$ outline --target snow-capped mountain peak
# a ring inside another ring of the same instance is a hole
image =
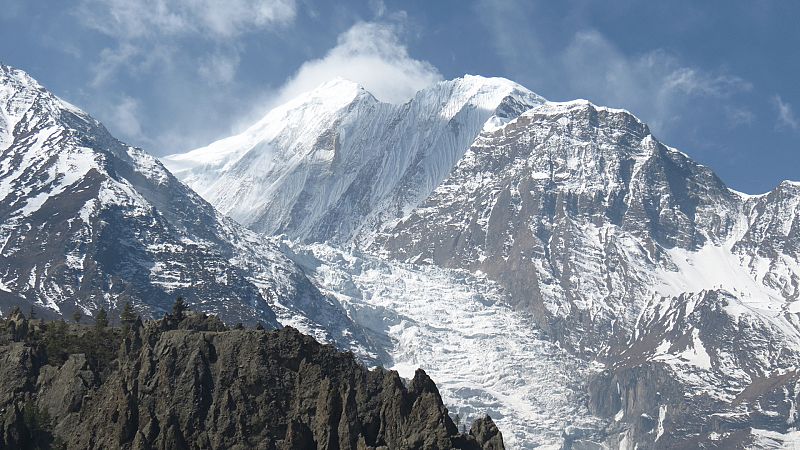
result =
[[[24,71],[8,66],[0,64],[0,150],[7,148],[13,141],[13,133],[18,123],[28,115],[28,119],[38,122],[46,121],[58,121],[65,112],[87,118],[86,114],[76,107],[48,92],[34,79]],[[36,103],[35,111],[38,117],[31,117],[33,104]]]
[[[402,216],[426,196],[444,177],[481,130],[501,126],[525,111],[544,102],[542,98],[521,86],[506,79],[467,76],[455,80],[440,82],[419,92],[405,104],[397,105],[381,102],[355,83],[340,79],[335,79],[272,110],[262,119],[243,133],[214,143],[207,147],[163,158],[164,164],[183,181],[227,214],[256,231],[278,233],[309,241],[345,241],[371,233],[372,229]]]
[[[260,120],[244,133],[257,133],[257,130],[263,129],[268,124],[277,123],[285,123],[300,119],[295,115],[327,115],[339,113],[355,102],[377,102],[374,96],[358,83],[341,77],[337,77],[322,84],[313,90],[299,95],[285,103],[270,110],[265,117]],[[268,138],[268,135],[261,135],[262,138]]]
[[[225,170],[228,164],[235,163],[245,151],[252,150],[256,153],[271,151],[271,147],[256,149],[258,143],[275,141],[282,135],[288,135],[294,140],[302,142],[312,140],[327,128],[357,102],[377,103],[376,99],[359,84],[343,78],[335,78],[306,93],[301,94],[284,104],[273,108],[261,119],[237,135],[217,141],[208,146],[180,154],[171,155],[164,158],[164,162],[174,174],[191,185],[197,172]]]
[[[634,117],[637,122],[644,123],[630,111],[622,108],[614,108],[595,104],[589,100],[585,99],[575,99],[573,100],[565,101],[561,102],[549,101],[538,108],[536,112],[542,114],[556,114],[575,109],[590,109],[617,114],[625,114]]]
[[[648,126],[628,111],[595,105],[587,101],[549,102],[508,79],[470,76],[431,85],[403,104],[382,103],[355,82],[336,78],[275,108],[244,132],[188,153],[164,158],[165,165],[223,211],[257,231],[287,234],[294,242],[258,235],[225,218],[143,151],[116,141],[99,123],[47,92],[25,74],[3,66],[0,103],[0,310],[23,301],[65,315],[75,308],[87,312],[132,298],[139,308],[160,313],[176,293],[227,319],[289,324],[407,374],[419,366],[436,376],[451,412],[468,415],[491,413],[512,446],[644,448],[748,447],[763,435],[778,443],[797,433],[800,377],[800,183],[785,181],[768,193],[752,196],[731,191],[711,170],[654,138]]]

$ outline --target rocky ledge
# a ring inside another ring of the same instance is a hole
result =
[[[273,332],[257,329],[227,329],[216,317],[190,314],[180,320],[169,316],[154,322],[129,321],[120,328],[31,320],[17,311],[0,325],[0,448],[133,449],[504,449],[501,434],[489,417],[476,421],[469,432],[460,433],[448,414],[434,382],[420,369],[408,383],[395,372],[378,368],[367,371],[351,354],[340,352],[288,327]]]

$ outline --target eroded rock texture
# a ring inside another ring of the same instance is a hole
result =
[[[331,346],[321,344],[289,327],[276,331],[228,329],[212,317],[194,316],[179,322],[168,319],[129,326],[126,331],[28,320],[18,313],[5,322],[0,355],[0,448],[34,448],[46,446],[85,449],[291,449],[503,449],[502,436],[489,417],[475,423],[469,433],[460,434],[451,420],[433,381],[420,369],[407,385],[395,372],[378,368],[369,371],[357,363],[352,354],[338,352]],[[105,356],[95,346],[119,345],[116,354]],[[86,353],[54,354],[65,348],[86,349]]]

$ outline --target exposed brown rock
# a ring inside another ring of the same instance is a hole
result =
[[[24,342],[0,342],[0,440],[0,448],[31,448],[32,427],[40,426],[40,436],[51,445],[72,449],[306,449],[451,449],[494,450],[503,449],[502,436],[488,417],[475,422],[469,434],[460,434],[450,418],[433,381],[420,369],[407,386],[396,372],[382,369],[366,370],[351,354],[339,352],[289,327],[276,331],[250,330],[227,330],[214,318],[192,315],[181,321],[166,319],[133,326],[125,337],[119,330],[106,330],[108,338],[119,343],[119,350],[112,360],[98,363],[81,354],[70,354],[62,364],[50,365],[40,329]],[[71,326],[69,333],[89,337],[98,331],[86,326]],[[37,424],[25,419],[24,406],[45,418]]]

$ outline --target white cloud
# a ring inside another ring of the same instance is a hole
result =
[[[296,12],[295,0],[96,0],[80,0],[76,14],[84,24],[107,35],[123,40],[185,34],[202,34],[214,38],[230,38],[258,28],[288,23],[294,19]]]
[[[115,104],[111,105],[111,109],[107,115],[111,119],[110,124],[115,130],[138,141],[146,141],[145,137],[142,132],[142,127],[138,117],[140,113],[140,106],[137,100],[128,96],[122,96]]]
[[[583,31],[577,33],[563,52],[554,62],[560,66],[556,67],[572,90],[597,102],[626,108],[648,120],[657,128],[663,128],[680,116],[683,108],[687,103],[704,99],[726,99],[737,93],[751,90],[753,85],[740,78],[725,74],[715,74],[696,68],[683,65],[676,56],[660,50],[652,51],[636,57],[626,56],[597,31]],[[740,110],[738,116],[743,117],[748,112]]]
[[[795,130],[800,129],[800,121],[795,114],[791,105],[783,100],[778,94],[773,97],[773,101],[778,113],[778,126]]]
[[[401,43],[399,36],[399,25],[371,22],[360,22],[339,36],[337,44],[322,58],[308,61],[301,66],[294,76],[289,79],[280,90],[274,103],[279,103],[312,89],[335,77],[342,77],[359,83],[379,99],[388,102],[399,103],[409,99],[419,90],[441,80],[442,76],[436,68],[427,62],[414,59],[409,55],[406,46]]]
[[[123,44],[114,50],[107,48],[102,50],[99,55],[99,60],[94,67],[94,76],[92,81],[92,85],[97,86],[103,83],[117,71],[119,67],[127,63],[127,62],[141,53],[137,47],[127,44]]]
[[[209,55],[202,60],[198,68],[198,73],[207,81],[211,84],[228,84],[233,81],[240,61],[240,57],[237,51],[230,51],[228,52],[219,52]]]
[[[567,100],[582,97],[599,104],[628,109],[647,122],[656,130],[665,131],[677,121],[697,111],[698,106],[709,107],[713,104],[732,126],[752,122],[753,113],[743,105],[737,103],[734,97],[753,88],[746,80],[723,72],[705,70],[686,63],[676,55],[659,49],[637,54],[625,53],[600,33],[577,22],[579,14],[563,23],[535,23],[543,16],[537,3],[520,0],[483,0],[478,2],[476,12],[489,30],[493,45],[506,69],[518,81],[546,96],[557,95],[553,100]],[[562,26],[574,26],[575,32],[561,31]]]
[[[125,67],[138,72],[152,68],[156,61],[163,70],[172,66],[171,52],[178,43],[185,44],[185,38],[210,40],[217,43],[217,48],[228,48],[226,54],[219,53],[207,55],[199,63],[198,73],[208,81],[229,83],[235,77],[239,59],[235,38],[250,32],[284,26],[294,20],[297,8],[295,0],[80,0],[74,12],[83,25],[106,35],[115,41],[116,45],[101,51],[100,60],[95,64],[93,83],[96,87],[110,79]]]
[[[752,111],[743,107],[737,107],[728,105],[724,108],[724,112],[728,121],[731,126],[750,125],[755,121],[756,117]]]

